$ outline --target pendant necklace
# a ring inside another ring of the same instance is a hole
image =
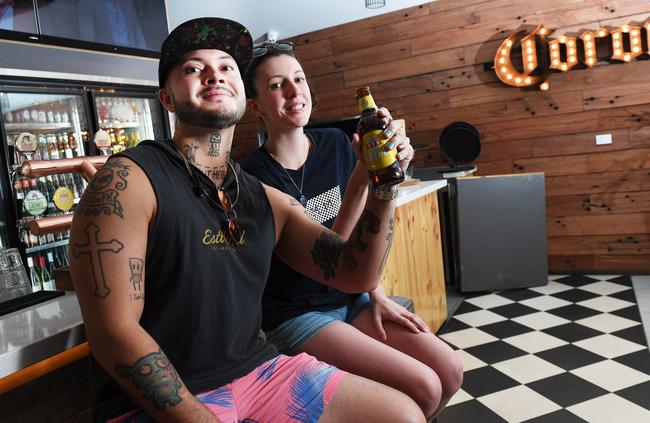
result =
[[[265,151],[267,151],[287,176],[293,185],[299,193],[299,198],[298,200],[305,209],[307,206],[307,199],[303,192],[304,177],[306,170],[307,155],[304,163],[302,167],[301,182],[299,187],[291,176],[281,163],[265,148]]]

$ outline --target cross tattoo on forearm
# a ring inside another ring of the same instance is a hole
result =
[[[120,241],[113,239],[107,242],[102,242],[98,240],[98,235],[100,228],[91,222],[84,230],[87,236],[87,240],[86,244],[76,244],[73,248],[73,257],[79,257],[82,255],[89,255],[95,286],[95,295],[101,298],[105,298],[110,292],[110,288],[107,286],[101,258],[101,252],[111,252],[115,254],[122,250],[124,246]]]

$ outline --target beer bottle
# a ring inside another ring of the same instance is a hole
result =
[[[383,137],[383,132],[388,123],[387,118],[380,118],[377,113],[378,109],[371,95],[369,87],[363,87],[357,90],[356,96],[359,106],[359,110],[361,114],[357,129],[357,133],[361,139],[362,154],[372,185],[376,187],[386,187],[401,183],[404,179],[404,172],[400,167],[397,158],[397,152],[395,148],[386,152],[385,147],[387,140]]]

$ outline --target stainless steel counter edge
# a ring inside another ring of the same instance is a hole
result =
[[[67,291],[65,295],[0,317],[0,379],[78,345],[86,341],[82,318],[78,302],[75,294]]]

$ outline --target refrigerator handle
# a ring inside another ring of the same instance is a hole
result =
[[[100,155],[101,153],[95,145],[94,141],[94,137],[97,132],[100,129],[99,124],[99,120],[96,108],[96,95],[94,90],[86,88],[84,88],[87,94],[85,97],[86,107],[85,106],[88,124],[90,132],[88,139],[88,146],[87,155]]]

